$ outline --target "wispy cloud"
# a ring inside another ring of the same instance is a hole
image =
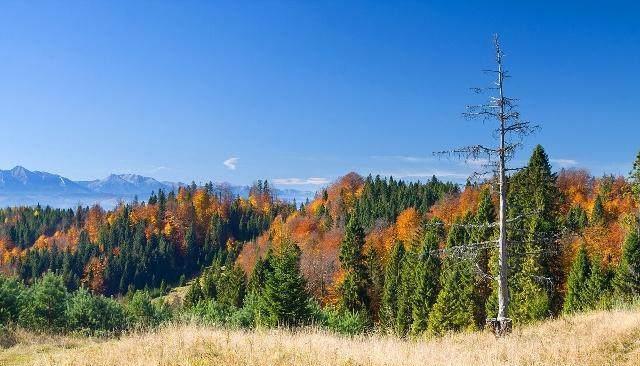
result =
[[[579,163],[575,160],[571,159],[550,159],[551,162],[555,165],[561,168],[567,168],[576,166]]]
[[[417,156],[399,155],[376,155],[371,157],[376,160],[393,161],[397,161],[413,163],[426,162],[432,161],[435,159],[432,157]]]
[[[228,169],[232,170],[236,170],[237,164],[239,160],[239,158],[235,157],[231,157],[222,162]]]
[[[322,185],[327,184],[331,181],[329,179],[320,177],[312,177],[308,178],[277,178],[273,180],[274,183],[280,185]]]
[[[160,172],[165,171],[171,170],[171,168],[164,166],[156,166],[158,167],[153,167],[146,172],[152,174]]]

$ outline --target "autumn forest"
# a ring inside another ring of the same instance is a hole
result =
[[[0,210],[0,319],[4,328],[14,325],[60,332],[116,333],[132,327],[151,326],[172,319],[196,319],[204,323],[236,327],[292,327],[314,324],[345,334],[378,331],[403,337],[480,329],[496,310],[496,216],[498,199],[493,179],[459,185],[433,178],[427,182],[412,182],[348,173],[318,193],[313,200],[296,204],[278,200],[267,181],[256,181],[248,198],[235,197],[210,185],[186,186],[171,192],[153,192],[147,200],[121,204],[109,212],[98,206],[64,210],[38,206],[8,208]],[[553,171],[543,147],[536,146],[526,167],[509,177],[508,211],[510,315],[517,326],[562,314],[607,308],[640,295],[640,240],[638,236],[638,214],[640,199],[640,154],[627,176],[594,176],[582,168]]]

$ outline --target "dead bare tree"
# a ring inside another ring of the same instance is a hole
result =
[[[517,100],[505,95],[505,80],[510,76],[504,68],[503,60],[504,54],[501,48],[498,35],[494,35],[494,40],[496,63],[496,68],[484,72],[493,75],[497,80],[488,88],[472,88],[477,93],[490,93],[488,101],[482,104],[468,106],[464,116],[468,119],[479,120],[483,122],[494,122],[497,126],[494,131],[494,137],[497,141],[497,146],[493,147],[481,145],[468,146],[451,151],[439,153],[450,154],[469,160],[475,160],[486,159],[485,168],[492,168],[487,171],[473,173],[477,177],[493,173],[497,180],[499,188],[499,220],[497,224],[499,228],[499,237],[497,241],[498,257],[498,273],[497,278],[498,302],[497,317],[487,319],[487,324],[492,327],[497,335],[503,335],[509,333],[511,329],[511,320],[508,316],[509,296],[508,284],[507,219],[507,172],[515,169],[506,166],[521,145],[524,137],[534,132],[537,127],[530,122],[522,119],[517,108]],[[496,241],[492,241],[491,246],[496,245]]]

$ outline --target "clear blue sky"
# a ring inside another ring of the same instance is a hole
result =
[[[544,128],[528,142],[543,144],[558,166],[585,166],[598,175],[605,172],[626,174],[640,145],[640,126],[637,109],[640,102],[640,7],[633,3],[543,2],[527,5],[512,1],[443,2],[373,1],[171,1],[59,1],[37,2],[10,1],[0,4],[0,168],[21,164],[28,168],[55,172],[74,179],[98,178],[113,172],[134,172],[168,180],[249,182],[260,177],[309,188],[350,171],[418,178],[435,173],[456,180],[470,169],[457,162],[434,161],[431,152],[475,142],[486,142],[487,128],[460,118],[465,105],[479,100],[467,89],[489,81],[479,70],[492,66],[491,34],[500,32],[512,76],[506,91],[520,98],[522,115],[541,124]]]

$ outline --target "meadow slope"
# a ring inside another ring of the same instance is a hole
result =
[[[267,365],[523,365],[640,365],[640,310],[617,310],[608,312],[597,312],[562,318],[516,329],[512,335],[503,339],[496,339],[492,334],[485,332],[451,335],[443,338],[408,341],[391,337],[367,336],[348,338],[313,330],[294,332],[280,330],[248,331],[230,330],[190,325],[177,325],[167,326],[153,332],[126,335],[118,339],[105,340],[70,337],[40,336],[24,332],[18,332],[16,345],[0,350],[0,365]]]

